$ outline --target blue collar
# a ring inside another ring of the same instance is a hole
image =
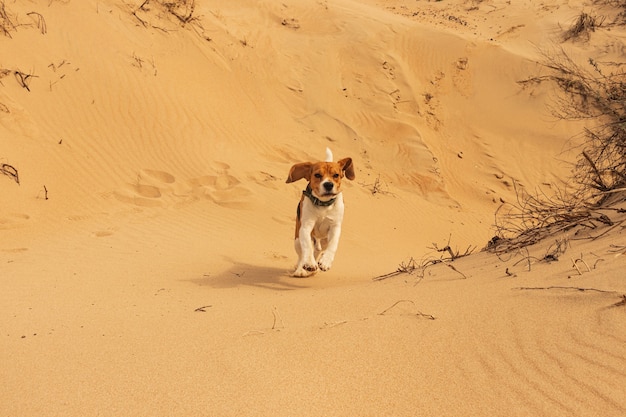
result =
[[[307,185],[306,189],[303,191],[303,195],[307,196],[315,206],[319,206],[326,207],[331,205],[336,201],[336,197],[331,199],[332,200],[325,201],[321,200],[313,195],[312,189],[311,189],[310,185]]]

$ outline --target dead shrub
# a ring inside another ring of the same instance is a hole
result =
[[[550,75],[530,78],[519,82],[522,86],[537,83],[552,83],[557,85],[561,93],[555,101],[553,112],[557,117],[566,120],[587,120],[591,122],[585,130],[579,156],[574,166],[571,189],[558,191],[556,195],[549,196],[541,191],[533,195],[516,187],[517,201],[511,204],[503,204],[496,213],[496,235],[484,249],[499,253],[515,250],[535,243],[550,235],[567,230],[578,225],[592,225],[593,220],[608,224],[612,222],[604,215],[598,213],[598,209],[618,200],[620,195],[626,191],[626,74],[624,70],[626,63],[612,62],[600,63],[589,59],[585,68],[575,64],[563,50],[556,54],[547,54],[543,66],[550,70]]]
[[[0,0],[0,33],[7,37],[11,38],[11,32],[16,30],[16,25],[13,21],[13,19],[7,11],[5,5],[5,0]]]
[[[601,26],[604,21],[604,17],[593,16],[585,12],[582,12],[570,27],[563,35],[563,41],[574,40],[578,40],[589,41],[591,32],[595,32],[596,28]]]

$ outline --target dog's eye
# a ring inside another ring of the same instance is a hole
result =
[[[318,173],[317,173],[313,175],[316,176],[314,177],[320,179],[322,178],[322,174]]]
[[[335,178],[339,178],[339,175],[340,174],[336,173],[332,176]]]

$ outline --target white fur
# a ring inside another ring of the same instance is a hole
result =
[[[326,151],[326,157],[325,162],[333,162],[333,154],[331,150],[327,146]]]
[[[301,212],[301,225],[298,238],[294,242],[295,249],[299,257],[294,276],[301,277],[307,276],[319,269],[326,271],[331,268],[338,246],[344,212],[344,204],[341,192],[336,196],[336,201],[330,206],[315,206],[308,198],[304,199]]]

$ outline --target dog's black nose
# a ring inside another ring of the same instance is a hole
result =
[[[331,191],[333,189],[334,185],[332,182],[325,182],[324,181],[323,186],[326,191]]]

